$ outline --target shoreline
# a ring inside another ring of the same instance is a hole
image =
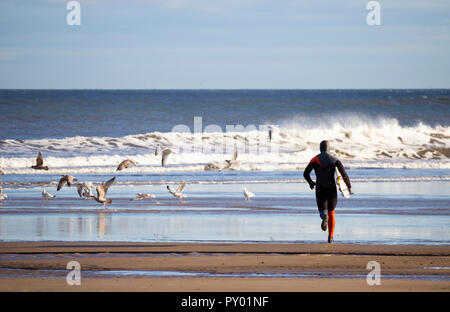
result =
[[[450,291],[450,246],[417,245],[315,244],[271,243],[169,243],[99,242],[0,242],[0,291],[140,291],[163,292],[181,291],[185,292],[260,291],[279,292],[318,291]],[[82,286],[68,286],[65,279],[67,262],[76,260],[81,264]],[[366,283],[367,263],[376,260],[381,266],[381,286],[370,286]],[[136,274],[142,272],[174,272],[168,276]],[[208,273],[202,276],[176,276],[177,272]],[[107,277],[100,277],[95,272],[110,272]],[[17,269],[23,270],[27,275],[17,276]],[[432,276],[433,280],[422,279],[425,275]],[[277,277],[274,273],[293,277]],[[298,273],[305,273],[304,277],[298,277]],[[230,274],[226,278],[219,274]]]

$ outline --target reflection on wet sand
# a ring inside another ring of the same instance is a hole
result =
[[[107,214],[103,212],[99,212],[97,215],[97,233],[99,237],[106,235],[107,231]]]

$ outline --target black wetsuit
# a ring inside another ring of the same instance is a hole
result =
[[[326,152],[322,152],[310,160],[304,172],[304,177],[312,189],[315,184],[316,192],[316,200],[319,211],[327,210],[332,212],[335,208],[337,203],[337,192],[335,179],[334,175],[336,166],[337,167],[349,190],[351,187],[350,181],[340,160]],[[309,175],[314,168],[316,176],[316,182],[314,183]]]

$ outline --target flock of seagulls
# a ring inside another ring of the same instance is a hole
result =
[[[116,176],[99,185],[95,188],[97,195],[93,194],[92,189],[95,187],[93,183],[89,182],[78,182],[78,179],[70,175],[62,175],[57,185],[57,191],[59,191],[66,185],[69,187],[76,185],[79,197],[89,200],[94,200],[102,204],[105,209],[107,204],[111,204],[112,200],[106,197],[108,189],[115,181]],[[186,181],[183,181],[176,190],[168,185],[167,186],[169,193],[179,200],[180,203],[185,203],[184,198],[188,197],[183,192],[186,185]],[[161,163],[162,167],[165,166],[168,156],[174,152],[168,148],[164,149],[158,146],[155,151],[155,156],[162,154]],[[44,166],[44,160],[41,152],[39,152],[35,163],[37,164],[30,167],[37,170],[49,170],[49,166]],[[130,159],[126,159],[120,163],[116,170],[117,171],[121,171],[131,166],[137,166],[138,163]],[[237,160],[238,154],[236,149],[231,160],[225,160],[225,166],[218,170],[228,169],[240,162]],[[140,200],[149,199],[154,201],[156,197],[155,195],[146,193],[137,193],[136,197],[131,200]],[[243,191],[245,201],[252,200],[250,199],[256,196],[245,187],[244,186]],[[57,196],[47,192],[44,188],[42,191],[42,197],[45,199],[55,198]],[[0,179],[0,201],[1,201],[9,197],[5,194],[4,195],[1,185],[1,177]],[[0,168],[0,175],[4,173]]]
[[[76,183],[77,189],[78,194],[81,198],[88,199],[92,199],[102,204],[103,204],[103,208],[106,208],[106,204],[111,204],[112,200],[106,197],[108,189],[115,181],[115,176],[113,178],[101,184],[96,187],[97,195],[92,194],[93,183],[90,182]],[[78,179],[69,175],[65,175],[61,177],[58,183],[57,190],[58,191],[67,184],[68,188],[69,187],[75,184],[74,182],[78,181]],[[46,199],[55,198],[56,196],[47,192],[44,188],[42,191],[42,197]]]
[[[157,146],[157,147],[155,151],[155,156],[156,156],[162,152],[161,164],[163,168],[164,167],[167,161],[168,155],[174,153],[171,149],[167,148],[164,149],[160,147],[162,146]],[[44,166],[44,160],[42,155],[39,151],[36,160],[36,164],[30,167],[36,170],[49,170],[49,166]],[[137,166],[138,164],[137,162],[129,159],[125,159],[127,160],[122,161],[117,168],[116,171],[121,171],[131,166]],[[0,175],[4,174],[4,173],[0,168]]]

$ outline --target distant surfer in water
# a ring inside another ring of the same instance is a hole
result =
[[[321,226],[322,230],[326,231],[328,226],[328,243],[332,243],[334,230],[335,220],[334,210],[337,203],[337,190],[334,175],[336,167],[337,167],[343,178],[351,194],[351,184],[347,174],[340,160],[329,154],[330,146],[328,141],[325,140],[320,143],[320,154],[311,159],[304,172],[304,176],[312,190],[315,188],[317,204],[322,221]],[[316,182],[312,181],[310,174],[313,169],[314,169],[316,177]]]

